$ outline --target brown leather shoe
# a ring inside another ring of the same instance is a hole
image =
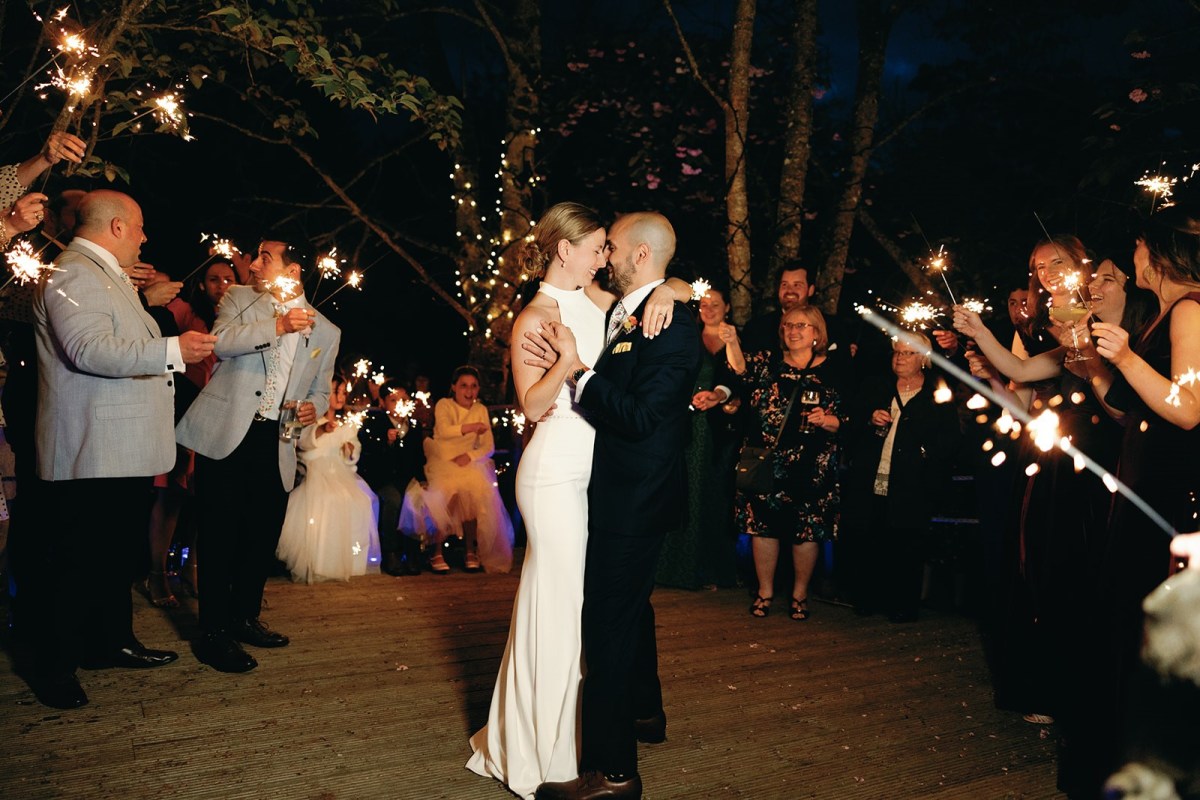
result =
[[[635,774],[627,779],[620,781],[611,780],[602,772],[595,770],[588,770],[572,781],[543,783],[537,789],[534,800],[640,800],[642,796],[642,784],[639,776]]]
[[[666,723],[665,712],[660,712],[651,717],[634,720],[634,728],[637,740],[642,743],[660,743],[666,741]]]

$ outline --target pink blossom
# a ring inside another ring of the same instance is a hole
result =
[[[647,173],[646,178],[646,182],[647,188],[652,190],[657,189],[661,181],[660,177],[652,173]]]
[[[1144,50],[1132,53],[1130,57],[1141,60],[1151,58],[1151,52]]]
[[[821,100],[827,94],[828,90],[826,87],[814,87],[811,92],[812,96],[815,100]]]
[[[1140,88],[1136,88],[1128,94],[1129,99],[1135,103],[1140,103],[1145,101],[1149,96],[1145,91]]]
[[[693,157],[697,157],[701,155],[703,151],[700,149],[696,149],[688,148],[686,151],[689,156]]]
[[[685,162],[681,165],[682,173],[689,176],[701,174],[702,170],[701,168],[694,168]]]
[[[1121,129],[1120,125],[1113,123],[1115,124],[1110,124],[1110,129],[1114,131],[1120,131]]]

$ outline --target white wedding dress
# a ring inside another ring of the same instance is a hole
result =
[[[587,533],[587,488],[590,479],[595,432],[564,385],[551,417],[539,423],[520,460],[516,480],[516,498],[527,528],[527,546],[506,643],[486,725],[469,739],[474,752],[466,766],[480,775],[494,777],[522,797],[531,798],[540,782],[572,780],[577,774],[577,710],[581,677],[581,618]],[[582,290],[568,291],[542,284],[539,290],[557,301],[562,322],[572,330],[582,362],[594,365],[604,345],[604,314]]]

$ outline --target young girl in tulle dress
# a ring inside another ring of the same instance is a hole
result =
[[[327,580],[347,580],[352,576],[379,571],[380,553],[377,525],[378,498],[357,474],[355,465],[359,457],[358,424],[353,415],[338,416],[337,412],[344,409],[346,394],[345,381],[335,376],[329,412],[313,426],[306,428],[301,438],[299,458],[306,468],[303,482],[291,493],[276,555],[287,564],[294,580],[310,583]]]

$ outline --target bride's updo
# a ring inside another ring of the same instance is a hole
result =
[[[530,236],[522,245],[518,253],[518,261],[524,273],[532,279],[538,279],[542,277],[555,254],[560,241],[565,239],[576,245],[589,234],[603,227],[604,223],[596,211],[581,204],[572,202],[563,202],[550,207],[536,224]]]

